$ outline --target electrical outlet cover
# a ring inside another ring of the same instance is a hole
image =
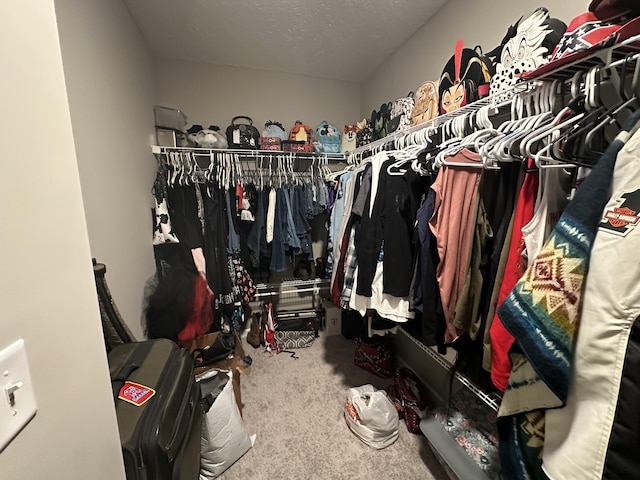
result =
[[[0,453],[11,442],[34,417],[37,411],[37,407],[26,354],[24,340],[20,339],[0,352]]]

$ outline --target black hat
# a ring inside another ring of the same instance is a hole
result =
[[[202,125],[194,124],[187,130],[187,133],[191,134],[195,134],[202,130],[204,130],[203,129]]]

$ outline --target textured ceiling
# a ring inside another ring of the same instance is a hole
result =
[[[393,52],[427,21],[448,0],[124,0],[154,54],[159,57],[261,69],[349,81],[363,81]]]

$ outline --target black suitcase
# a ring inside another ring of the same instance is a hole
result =
[[[115,347],[108,354],[109,364],[127,480],[195,480],[199,479],[202,419],[203,415],[200,387],[195,381],[193,370],[193,361],[188,352],[169,340],[158,339],[147,341],[123,344]]]

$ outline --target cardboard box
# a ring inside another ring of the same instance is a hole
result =
[[[324,306],[326,314],[326,322],[324,332],[326,336],[341,335],[341,309],[332,304],[331,302],[325,301]]]

